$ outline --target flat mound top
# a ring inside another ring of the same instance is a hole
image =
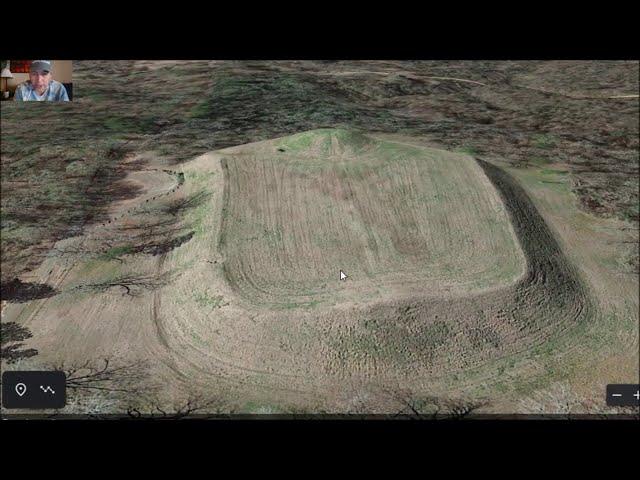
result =
[[[373,152],[387,142],[382,141],[357,131],[337,128],[321,128],[277,139],[236,146],[222,150],[224,152],[239,154],[243,153],[254,154],[280,154],[285,153],[302,155],[308,158],[313,157],[328,160],[335,160],[345,156],[360,156]]]
[[[221,150],[225,157],[225,204],[220,244],[225,258],[225,275],[240,295],[252,303],[291,308],[327,303],[371,301],[388,294],[455,295],[511,284],[524,273],[525,260],[498,194],[482,170],[471,157],[444,151],[381,140],[363,133],[339,129],[319,129],[282,138]],[[339,269],[350,275],[347,282],[339,282]]]

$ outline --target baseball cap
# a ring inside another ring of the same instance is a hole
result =
[[[34,60],[33,62],[32,60],[30,67],[30,71],[43,71],[50,72],[51,70],[51,61],[49,60]]]

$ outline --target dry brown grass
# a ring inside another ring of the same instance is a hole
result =
[[[221,248],[225,258],[225,276],[239,294],[253,303],[292,308],[298,305],[314,305],[322,301],[332,303],[339,300],[353,302],[383,297],[382,292],[393,289],[395,296],[417,294],[435,297],[446,293],[468,295],[477,290],[498,288],[514,282],[524,273],[525,261],[498,195],[479,167],[470,157],[383,141],[345,130],[319,130],[276,141],[271,141],[224,150],[226,187]],[[340,268],[349,273],[347,284],[337,281]]]

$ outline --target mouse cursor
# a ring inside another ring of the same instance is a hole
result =
[[[342,281],[346,280],[347,276],[341,269],[340,271],[340,280]]]

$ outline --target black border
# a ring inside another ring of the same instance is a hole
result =
[[[549,473],[559,460],[574,468],[581,463],[590,464],[592,459],[586,455],[594,454],[599,459],[607,459],[604,455],[610,451],[615,454],[606,461],[614,468],[635,462],[640,422],[608,421],[527,421],[493,422],[488,420],[427,422],[417,421],[403,421],[369,422],[361,420],[347,421],[283,421],[279,422],[231,421],[207,422],[192,420],[180,422],[142,421],[137,422],[27,421],[3,423],[3,437],[10,439],[2,450],[29,456],[60,452],[67,456],[88,453],[92,461],[114,460],[124,468],[124,462],[117,462],[121,454],[158,464],[177,459],[187,467],[196,451],[207,452],[207,456],[199,459],[213,468],[222,468],[228,460],[222,453],[226,449],[250,462],[256,461],[256,457],[272,451],[278,455],[270,459],[279,463],[289,462],[292,454],[302,451],[323,463],[331,463],[337,453],[366,467],[388,459],[398,467],[409,465],[434,471],[459,466],[479,457],[480,463],[472,463],[472,467],[485,467],[514,472],[512,460],[533,460],[532,468],[538,461]],[[157,454],[164,451],[169,456],[155,455],[151,458],[143,457],[139,451],[151,448]],[[447,463],[434,453],[450,454],[456,464]],[[45,448],[34,449],[35,444]],[[183,451],[188,457],[179,456]]]
[[[240,5],[237,12],[226,11],[218,5],[210,12],[201,6],[161,5],[152,8],[112,2],[94,14],[86,17],[85,12],[68,9],[63,16],[55,19],[55,33],[49,19],[41,24],[37,18],[30,19],[28,28],[18,23],[2,26],[6,58],[123,59],[399,59],[503,60],[550,59],[640,59],[635,16],[613,8],[579,9],[563,12],[557,3],[551,6],[541,3],[519,6],[517,10],[507,5],[493,8],[483,3],[475,6],[454,4],[447,10],[440,5],[425,5],[425,11],[418,11],[413,7],[390,5],[382,9],[369,4],[350,9],[345,5],[316,4],[308,13],[291,6],[279,10],[275,5],[254,6]],[[31,35],[30,31],[51,31],[45,42],[41,35]]]
[[[241,6],[245,11],[230,13],[218,9],[214,12],[200,11],[201,7],[160,6],[151,15],[146,5],[139,10],[113,2],[94,16],[74,9],[67,9],[63,18],[55,18],[55,33],[44,42],[42,35],[30,35],[30,31],[50,32],[52,19],[38,25],[38,19],[31,19],[28,28],[17,21],[14,27],[2,25],[5,58],[125,59],[244,59],[248,60],[307,59],[383,59],[484,60],[611,59],[638,60],[636,16],[612,8],[584,13],[575,10],[564,16],[554,7],[538,4],[522,8],[519,12],[492,11],[484,4],[471,11],[469,6],[455,5],[449,13],[431,6],[426,13],[395,7],[392,12],[383,9],[380,19],[372,19],[367,10],[380,10],[370,5],[351,16],[344,6],[319,5],[316,12],[302,12],[303,18],[292,19],[278,11],[270,4],[259,11],[257,7]],[[605,431],[610,428],[626,430],[633,423],[636,436],[638,423],[615,420],[586,421],[580,416],[548,420],[551,416],[525,416],[526,421],[507,416],[482,416],[453,423],[447,420],[433,422],[388,419],[378,422],[352,418],[315,420],[302,420],[286,417],[275,422],[263,417],[257,422],[243,416],[242,419],[205,421],[197,418],[176,422],[148,420],[116,420],[89,422],[81,420],[24,420],[13,414],[3,414],[3,428],[27,433],[32,429],[63,425],[71,431],[89,425],[109,425],[134,429],[133,425],[153,426],[180,425],[179,429],[228,428],[243,430],[246,425],[275,425],[292,429],[314,424],[316,428],[335,428],[341,424],[364,429],[414,429],[419,425],[441,432],[455,432],[459,429],[482,429],[487,423],[508,425],[507,429],[584,429]],[[244,17],[251,13],[257,14],[258,20],[252,21]],[[516,13],[512,18],[504,18],[503,13]]]

